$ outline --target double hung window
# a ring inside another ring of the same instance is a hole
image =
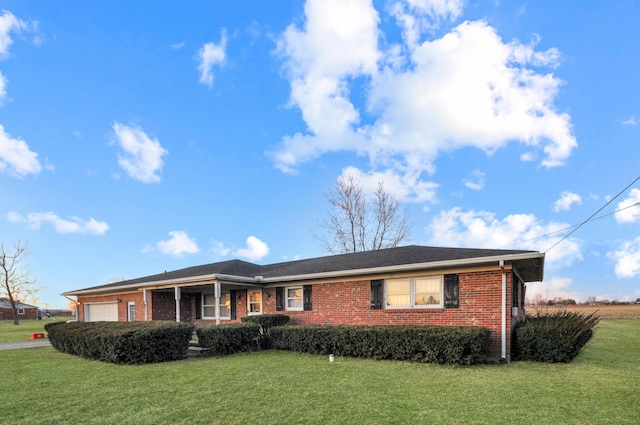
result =
[[[297,287],[285,287],[286,305],[286,310],[297,311],[303,311],[303,286]]]
[[[249,315],[262,314],[262,290],[248,290],[248,305],[247,307]]]
[[[423,277],[412,277],[393,279],[386,280],[386,308],[427,308],[442,307],[442,276],[425,276]]]
[[[215,294],[203,294],[203,301],[202,306],[204,319],[210,319],[215,318]],[[230,319],[230,309],[231,305],[229,292],[222,292],[220,299],[220,317],[224,319]]]

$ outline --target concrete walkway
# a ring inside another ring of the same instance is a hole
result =
[[[0,343],[0,351],[7,350],[11,350],[28,348],[45,347],[52,346],[48,340],[35,340],[33,341],[20,342],[4,343]]]

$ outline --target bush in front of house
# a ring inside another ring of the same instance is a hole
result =
[[[430,363],[465,364],[475,364],[484,360],[489,343],[490,332],[487,328],[475,327],[423,326],[286,326],[272,329],[271,334],[274,348],[317,354],[333,354],[343,356],[378,359],[400,360]]]
[[[217,326],[213,325],[200,328],[196,330],[200,347],[207,349],[207,354],[230,354],[254,350],[259,348],[260,326],[255,323],[234,323],[225,325]]]
[[[527,360],[552,363],[569,362],[577,355],[593,334],[594,329],[600,319],[596,312],[587,315],[582,313],[564,311],[555,313],[539,314],[532,316],[527,316],[525,320],[516,325],[513,335],[513,344],[514,360]]]
[[[259,324],[262,328],[267,329],[277,326],[281,326],[287,324],[291,318],[287,315],[281,314],[266,314],[262,315],[245,316],[240,319],[244,323],[254,323]]]
[[[290,319],[289,315],[279,314],[267,314],[263,315],[246,316],[241,318],[242,323],[257,323],[260,327],[260,334],[259,343],[261,349],[268,349],[272,347],[271,336],[271,327],[282,326],[288,323]]]
[[[104,361],[117,364],[131,364],[152,363],[176,360],[183,358],[192,336],[193,328],[191,324],[166,321],[151,321],[147,322],[89,322],[51,323],[44,326],[53,347],[59,351],[89,359]]]

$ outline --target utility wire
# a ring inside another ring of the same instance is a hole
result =
[[[530,242],[540,239],[578,227],[581,225],[577,224],[571,226],[541,235],[525,240],[520,241],[512,244],[501,247],[500,249],[508,248]],[[640,206],[640,201],[633,204],[606,214],[592,218],[583,223],[584,224],[592,222],[601,219],[605,218],[614,214],[625,210],[631,208],[635,207]]]
[[[623,189],[588,218],[578,225],[570,232],[558,241],[545,251],[546,254],[552,249],[562,242],[568,238],[585,224],[593,220],[595,216],[608,206],[617,198],[639,180],[640,180],[640,176],[639,176]]]

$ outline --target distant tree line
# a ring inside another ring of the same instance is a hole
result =
[[[531,300],[527,297],[525,300],[525,305],[530,306],[550,306],[563,305],[567,306],[572,305],[617,305],[640,304],[640,297],[634,301],[623,301],[603,299],[598,299],[597,297],[593,296],[588,297],[585,301],[581,303],[576,301],[575,299],[569,298],[554,297],[553,299],[544,299],[539,293]]]

